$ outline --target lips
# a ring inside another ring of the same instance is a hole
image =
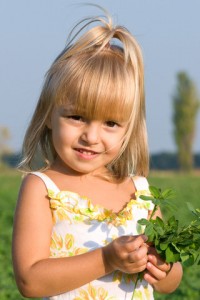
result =
[[[100,153],[87,149],[79,148],[75,148],[75,151],[79,153],[81,157],[93,157],[99,154]]]

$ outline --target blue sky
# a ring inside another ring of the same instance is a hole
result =
[[[136,37],[143,50],[145,66],[145,83],[147,115],[147,121],[150,149],[151,153],[163,151],[175,151],[176,147],[173,139],[172,108],[172,96],[175,88],[177,71],[186,71],[195,82],[200,92],[200,20],[200,0],[122,0],[77,1],[57,0],[0,0],[0,126],[5,126],[9,128],[11,133],[10,147],[15,151],[20,150],[24,134],[41,90],[45,73],[54,59],[65,45],[68,33],[77,21],[87,16],[99,14],[98,9],[76,4],[88,2],[98,4],[106,8],[114,18],[115,23],[126,26]],[[194,147],[194,152],[200,152],[200,114],[199,112]]]

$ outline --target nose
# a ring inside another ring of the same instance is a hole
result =
[[[100,135],[101,127],[99,122],[94,122],[94,121],[92,122],[88,122],[85,126],[81,135],[81,140],[89,145],[96,144],[98,143],[100,139]]]

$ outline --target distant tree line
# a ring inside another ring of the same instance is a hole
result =
[[[179,154],[167,152],[161,152],[163,153],[159,153],[150,155],[150,169],[153,170],[180,170],[180,163],[178,155]],[[192,158],[193,162],[193,169],[200,169],[200,153],[196,154],[193,154]]]
[[[178,170],[180,169],[180,165],[178,156],[176,153],[166,152],[160,152],[162,153],[152,154],[150,156],[150,169],[153,170]],[[21,153],[17,153],[13,154],[7,154],[3,155],[2,159],[5,164],[13,168],[16,168],[21,160],[22,156]],[[200,153],[193,155],[193,168],[196,169],[200,169]]]

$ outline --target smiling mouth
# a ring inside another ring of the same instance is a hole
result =
[[[81,154],[89,156],[93,156],[99,154],[98,152],[93,151],[85,149],[77,148],[75,148],[75,151],[79,152]]]

